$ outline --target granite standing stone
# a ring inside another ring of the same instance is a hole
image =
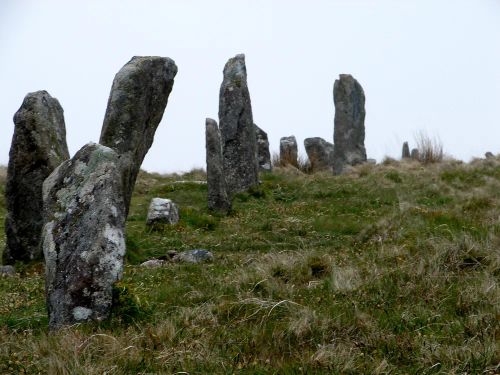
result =
[[[26,95],[20,108],[14,116],[15,127],[10,152],[5,195],[6,199],[7,213],[5,222],[6,246],[3,255],[3,263],[12,264],[17,261],[26,262],[43,258],[39,244],[41,231],[43,224],[43,215],[42,186],[45,179],[58,165],[69,158],[63,110],[57,99],[53,98],[45,91],[38,91]]]
[[[411,152],[410,156],[412,160],[414,160],[418,161],[420,158],[419,150],[417,148],[413,148],[411,151]]]
[[[42,235],[42,245],[46,263],[46,290],[50,329],[56,329],[62,326],[89,320],[100,321],[109,317],[112,305],[112,288],[114,283],[121,278],[125,251],[125,239],[124,234],[125,216],[122,181],[118,154],[110,148],[92,143],[85,146],[71,159],[60,165],[45,181],[43,187],[44,213],[44,225]]]
[[[333,159],[334,145],[319,137],[315,137],[311,138],[306,138],[304,141],[304,145],[312,170],[320,170],[331,169],[333,166]]]
[[[402,159],[407,159],[411,157],[410,151],[409,147],[408,142],[404,142],[403,144],[402,153]]]
[[[224,170],[228,195],[247,190],[251,187],[258,184],[258,169],[256,136],[252,113],[251,101],[247,83],[247,75],[244,55],[240,54],[228,60],[223,70],[223,81],[220,88],[219,105],[219,123],[221,136]]]
[[[298,165],[298,147],[296,137],[292,135],[293,136],[283,137],[280,140],[280,161],[282,165],[290,164],[296,166]]]
[[[220,131],[215,120],[208,118],[206,120],[206,152],[207,174],[208,204],[208,209],[225,213],[229,212],[231,208],[231,201],[227,193],[223,166],[222,149]]]
[[[169,199],[159,198],[153,198],[150,204],[148,211],[146,225],[150,226],[157,224],[177,224],[179,220],[179,211],[177,205],[173,201]]]
[[[365,134],[365,97],[364,92],[361,86],[351,75],[345,74],[341,74],[338,80],[335,81],[333,92],[335,108],[334,129],[334,174],[341,174],[346,166],[351,166],[365,162],[367,158],[364,144]]]
[[[174,61],[165,57],[141,57],[135,56],[115,75],[109,98],[100,139],[101,144],[114,149],[119,154],[124,190],[125,211],[127,215],[134,186],[142,162],[153,142],[155,132],[161,120],[167,104],[169,95],[172,89],[177,69]]]
[[[257,153],[258,163],[260,171],[271,171],[272,169],[271,156],[270,156],[268,136],[266,132],[265,132],[254,123],[255,128],[257,145]]]

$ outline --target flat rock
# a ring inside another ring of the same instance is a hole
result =
[[[5,266],[0,266],[0,277],[3,276],[13,276],[16,274],[15,269],[12,265],[3,265]]]
[[[134,185],[142,162],[153,142],[155,133],[164,113],[177,71],[177,67],[174,61],[167,57],[141,56],[135,56],[117,73],[114,79],[109,98],[100,138],[100,143],[113,149],[119,154],[124,188],[124,201],[127,215]]]
[[[214,257],[210,251],[203,249],[196,249],[192,250],[187,250],[176,254],[172,259],[174,262],[187,263],[196,263],[209,262],[213,261]]]
[[[334,145],[319,137],[313,137],[304,139],[304,145],[312,170],[322,170],[331,169],[333,166],[333,159]]]
[[[112,304],[112,285],[121,278],[125,251],[125,212],[122,181],[118,154],[110,148],[92,143],[85,146],[71,159],[61,164],[45,181],[43,187],[44,213],[44,225],[42,233],[42,246],[46,263],[46,290],[50,329],[56,329],[62,326],[89,320],[101,321],[110,315]]]
[[[165,263],[165,261],[164,260],[156,259],[150,259],[140,264],[140,267],[147,268],[157,268],[162,267]]]
[[[272,169],[271,157],[269,147],[269,142],[267,133],[255,124],[254,125],[256,134],[257,148],[257,155],[258,163],[260,171],[270,172]]]
[[[153,198],[150,203],[147,216],[147,221],[146,223],[148,226],[156,224],[177,224],[179,220],[179,211],[177,205],[173,201],[169,199],[157,198]]]
[[[43,214],[42,188],[43,182],[58,165],[69,158],[63,110],[57,99],[52,97],[47,91],[37,91],[26,95],[20,108],[14,116],[15,128],[10,150],[5,194],[7,213],[5,224],[6,240],[6,246],[3,255],[3,263],[12,264],[17,261],[26,262],[43,258],[39,244],[41,231],[43,224]]]

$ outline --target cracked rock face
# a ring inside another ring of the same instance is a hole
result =
[[[293,136],[282,137],[280,140],[280,159],[282,163],[289,164],[296,166],[298,165],[298,147],[296,137],[292,135]]]
[[[15,129],[10,151],[5,194],[6,198],[7,214],[5,223],[6,239],[6,247],[3,253],[3,263],[12,264],[17,261],[26,262],[43,258],[39,245],[40,235],[43,224],[42,212],[43,208],[42,195],[42,186],[45,179],[58,165],[69,158],[63,110],[57,99],[51,97],[47,91],[37,91],[26,95],[20,108],[14,116]]]
[[[334,145],[319,137],[315,137],[311,138],[306,138],[304,141],[304,146],[310,163],[313,170],[322,170],[331,169],[333,165],[333,159]]]
[[[235,193],[247,190],[251,187],[258,184],[258,170],[256,136],[253,120],[250,96],[247,84],[247,75],[244,55],[240,54],[228,60],[223,70],[223,81],[220,88],[219,103],[219,123],[221,136],[224,170],[227,187],[227,191],[230,196]]]
[[[177,67],[174,61],[165,57],[145,57],[135,56],[115,75],[109,98],[99,143],[115,150],[119,155],[123,182],[126,213],[128,212],[131,196],[139,170],[144,158],[153,142],[155,133],[164,113],[177,71]]]
[[[60,165],[46,180],[43,186],[44,214],[44,225],[42,233],[42,247],[46,262],[46,292],[50,329],[56,329],[62,326],[89,320],[101,321],[110,315],[112,304],[112,286],[122,275],[125,246],[124,228],[125,222],[122,181],[120,173],[118,155],[111,148],[91,143],[82,148],[73,158]]]
[[[365,97],[364,92],[360,84],[350,74],[341,74],[338,80],[335,81],[333,92],[335,108],[334,129],[334,174],[341,174],[347,166],[353,166],[365,162],[367,158],[364,144],[365,136]]]
[[[271,171],[272,169],[271,157],[269,149],[269,145],[268,136],[266,132],[265,132],[255,124],[254,125],[256,134],[257,150],[257,155],[258,163],[260,171]]]
[[[208,205],[208,209],[224,213],[231,211],[231,200],[227,194],[227,190],[223,165],[221,138],[218,126],[215,120],[208,118],[206,120],[206,153],[207,175]]]
[[[179,220],[179,213],[177,205],[173,201],[169,199],[157,198],[153,198],[151,202],[148,210],[147,221],[146,223],[148,226],[158,224],[177,224]]]

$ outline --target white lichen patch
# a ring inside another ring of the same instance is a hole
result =
[[[108,223],[105,228],[104,231],[104,236],[106,240],[114,245],[118,251],[119,256],[123,256],[125,253],[125,241],[123,233],[123,231],[117,228],[113,227]]]
[[[80,306],[78,306],[74,308],[72,312],[73,316],[76,321],[80,321],[87,320],[92,314],[92,310],[88,308]]]

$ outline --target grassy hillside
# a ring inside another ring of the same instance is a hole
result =
[[[378,373],[439,374],[458,373],[500,373],[498,347],[500,236],[500,158],[467,163],[449,162],[426,166],[411,162],[361,166],[349,175],[339,177],[323,174],[305,175],[290,168],[262,176],[262,188],[236,197],[232,216],[214,217],[206,210],[206,185],[174,181],[204,179],[201,171],[179,176],[140,175],[127,224],[127,265],[123,281],[115,288],[118,306],[111,321],[98,325],[79,325],[48,335],[42,265],[25,266],[17,278],[0,278],[0,372],[11,373],[111,374],[188,372],[193,373]],[[195,265],[169,264],[159,269],[141,269],[137,264],[173,249],[181,249],[206,248],[216,253],[213,264]],[[151,232],[145,228],[145,216],[150,199],[157,196],[171,198],[180,205],[180,224]],[[5,216],[4,203],[0,199],[0,220]]]

